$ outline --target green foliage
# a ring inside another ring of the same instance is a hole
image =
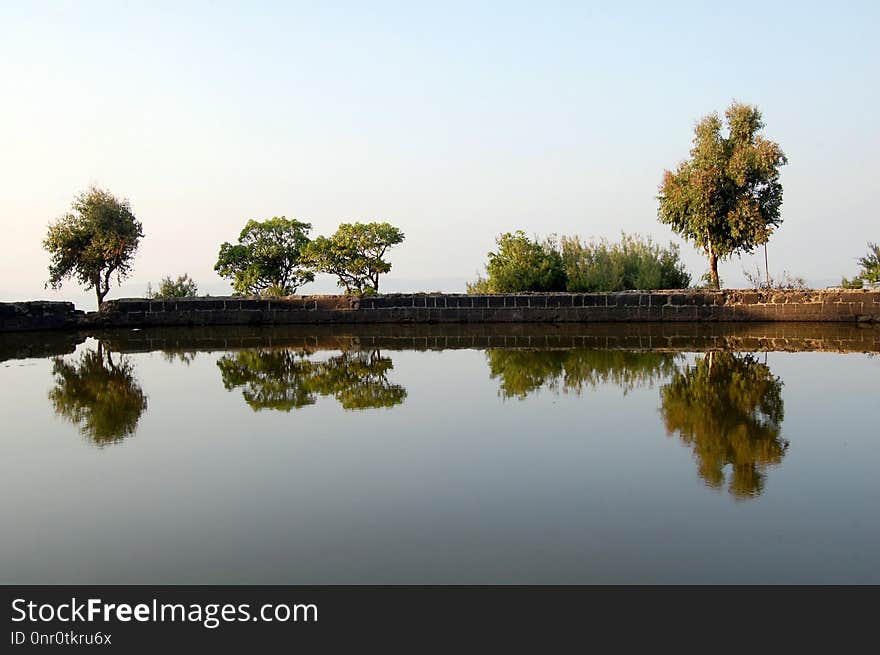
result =
[[[153,299],[180,298],[193,297],[198,294],[198,288],[196,283],[185,273],[174,279],[170,277],[165,277],[161,279],[157,290],[153,291],[151,285],[148,285],[147,293],[147,297]]]
[[[862,268],[860,276],[865,282],[872,283],[880,283],[880,245],[873,243],[868,243],[868,251],[866,255],[857,260]]]
[[[489,262],[486,267],[488,278],[479,280],[468,286],[468,293],[495,293],[561,291],[565,289],[565,276],[560,253],[551,239],[541,242],[528,238],[522,230],[503,234],[496,238],[497,251],[488,253]]]
[[[602,384],[613,384],[627,393],[637,387],[650,387],[656,380],[670,375],[676,370],[675,361],[682,356],[672,353],[613,350],[563,349],[552,350],[490,349],[487,353],[491,378],[500,380],[500,395],[505,398],[525,398],[531,393],[546,386],[549,390],[580,394],[587,388],[593,388]]]
[[[880,245],[869,242],[867,254],[863,257],[859,258],[858,262],[861,267],[860,273],[852,279],[843,278],[841,285],[845,288],[863,288],[865,283],[874,284],[880,283]]]
[[[467,285],[468,293],[511,293],[533,291],[563,291],[578,292],[619,291],[633,289],[659,289],[686,288],[691,280],[680,260],[678,247],[670,242],[669,248],[662,248],[650,239],[635,235],[622,234],[620,242],[610,243],[605,240],[584,242],[578,237],[562,237],[558,244],[551,238],[542,242],[527,238],[523,231],[501,234],[496,240],[498,251],[490,254],[486,275]]]
[[[236,294],[245,295],[288,295],[304,284],[313,281],[315,275],[305,264],[302,257],[304,250],[309,243],[308,233],[311,229],[311,224],[280,216],[263,221],[249,220],[241,232],[237,244],[222,243],[214,269],[222,277],[231,280]]]
[[[668,434],[677,433],[681,440],[692,448],[698,462],[700,476],[712,487],[720,487],[725,481],[725,467],[730,466],[732,471],[729,483],[729,492],[740,499],[759,495],[763,488],[766,467],[780,463],[789,443],[780,437],[784,408],[781,393],[782,383],[765,364],[760,364],[752,355],[740,356],[732,353],[712,352],[696,360],[695,364],[675,373],[669,383],[661,388],[661,411]]]
[[[764,126],[760,111],[755,107],[734,102],[726,111],[727,133],[723,133],[723,124],[717,114],[708,115],[697,124],[690,159],[682,163],[675,172],[666,171],[660,188],[658,216],[660,221],[671,226],[673,230],[703,250],[708,258],[712,285],[720,288],[717,269],[718,261],[740,252],[750,252],[757,246],[767,242],[774,229],[781,224],[782,186],[779,180],[779,167],[786,164],[787,160],[779,145],[762,137],[760,133]]]
[[[482,276],[478,276],[478,278],[473,282],[466,283],[466,289],[468,294],[486,294],[493,293],[493,291],[489,280]]]
[[[566,290],[573,292],[583,292],[688,288],[690,277],[679,258],[679,250],[677,245],[670,243],[666,249],[661,247],[648,238],[623,233],[619,242],[611,243],[603,239],[597,242],[582,243],[579,237],[561,237],[562,258],[567,281]]]
[[[345,288],[346,293],[377,293],[379,289],[379,275],[389,273],[392,265],[384,259],[387,249],[404,241],[404,234],[397,228],[387,223],[387,222],[341,224],[335,233],[330,237],[319,236],[307,247],[306,258],[312,267],[318,271],[337,276],[339,286]]]
[[[73,278],[87,289],[95,289],[99,308],[109,290],[111,278],[115,273],[118,283],[130,273],[132,262],[143,234],[142,225],[135,217],[127,199],[119,200],[106,190],[92,187],[75,197],[70,211],[49,227],[43,246],[49,252],[51,259],[47,286],[58,289],[65,278]]]
[[[99,342],[97,350],[84,351],[77,363],[70,363],[62,358],[55,358],[53,368],[55,387],[49,392],[49,397],[57,414],[80,427],[81,433],[100,445],[115,443],[134,433],[141,415],[147,409],[147,398],[135,379],[132,364],[124,357],[117,363],[113,362],[111,354]]]
[[[324,361],[309,359],[309,352],[281,349],[273,350],[245,351],[223,356],[218,362],[224,386],[228,390],[241,388],[244,399],[253,410],[272,409],[286,412],[315,403],[317,396],[334,396],[345,409],[363,409],[395,406],[403,402],[407,395],[404,387],[387,381],[387,374],[393,367],[391,359],[383,356],[377,351],[345,351]]]

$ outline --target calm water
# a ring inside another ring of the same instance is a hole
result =
[[[341,332],[228,331],[117,332],[89,338],[64,335],[0,338],[0,395],[2,460],[0,583],[651,583],[880,582],[880,438],[877,389],[880,357],[860,352],[757,352],[719,348],[706,353],[706,338],[671,339],[631,327],[625,336],[569,327],[561,340],[551,328],[508,328],[496,334],[486,327],[474,334],[455,327],[447,340],[442,330],[352,336]],[[836,347],[838,336],[812,327],[808,347]]]

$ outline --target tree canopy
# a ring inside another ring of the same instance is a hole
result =
[[[306,258],[311,266],[318,271],[334,275],[338,278],[338,286],[345,288],[347,293],[378,293],[380,275],[389,273],[392,265],[384,259],[387,250],[403,241],[405,236],[399,229],[386,222],[377,222],[365,223],[343,223],[331,237],[320,236],[310,243],[306,251]]]
[[[675,172],[666,170],[660,187],[658,217],[661,222],[670,225],[676,233],[691,241],[706,254],[709,262],[709,272],[711,285],[719,289],[718,262],[736,253],[751,252],[755,247],[767,242],[774,229],[781,224],[782,186],[779,180],[779,168],[788,161],[778,144],[765,138],[760,134],[765,125],[758,107],[733,102],[725,113],[727,130],[717,114],[706,116],[697,124],[690,159],[681,163]]]
[[[303,263],[302,254],[309,241],[308,233],[311,229],[311,224],[280,216],[263,221],[249,220],[241,232],[237,244],[225,242],[221,245],[217,262],[214,268],[220,276],[231,280],[235,293],[243,295],[290,295],[305,283],[313,281],[314,273]]]
[[[155,299],[195,297],[198,292],[198,287],[195,281],[190,278],[188,274],[184,273],[173,280],[170,276],[161,279],[157,290],[153,291],[152,286],[148,284],[147,297]]]
[[[70,211],[50,226],[42,246],[50,253],[49,279],[46,285],[58,289],[65,278],[73,278],[87,289],[94,289],[99,308],[109,290],[111,279],[114,273],[118,283],[130,273],[132,262],[143,234],[142,224],[135,217],[127,199],[118,199],[105,189],[92,187],[75,197]]]

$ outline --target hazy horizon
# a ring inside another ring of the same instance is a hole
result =
[[[678,244],[695,282],[708,267],[702,255],[656,220],[656,194],[663,172],[688,156],[695,121],[738,100],[759,106],[766,122],[765,134],[785,150],[783,224],[769,243],[771,273],[801,275],[813,286],[827,286],[855,273],[868,241],[880,241],[874,198],[880,159],[880,129],[876,125],[879,9],[875,3],[800,4],[795,12],[781,3],[738,3],[731,5],[620,3],[602,9],[572,4],[450,3],[429,7],[384,3],[333,8],[270,3],[233,5],[160,3],[125,9],[108,2],[60,3],[19,2],[0,6],[0,71],[8,94],[0,108],[0,172],[5,193],[1,220],[7,255],[0,262],[0,300],[59,299],[92,309],[95,295],[68,281],[60,291],[44,290],[49,256],[40,247],[48,224],[66,212],[74,195],[94,183],[128,199],[146,232],[130,278],[107,297],[143,295],[149,282],[186,272],[213,296],[231,288],[212,271],[221,242],[235,240],[246,220],[284,215],[313,223],[312,236],[330,233],[345,220],[385,220],[403,229],[407,240],[391,252],[392,272],[382,280],[382,291],[459,291],[481,271],[496,235],[507,230],[616,239],[623,230]],[[744,286],[743,268],[763,267],[763,252],[720,264],[726,286]],[[301,293],[334,292],[335,281],[323,275]]]

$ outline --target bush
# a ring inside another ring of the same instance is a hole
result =
[[[860,274],[851,279],[843,278],[841,284],[842,287],[847,288],[859,289],[864,287],[866,283],[873,285],[880,283],[880,245],[868,242],[868,251],[865,256],[858,259],[861,269]]]
[[[567,281],[566,288],[572,292],[583,292],[687,288],[690,283],[690,276],[679,259],[679,248],[671,242],[667,249],[661,247],[648,238],[623,233],[619,242],[610,243],[605,239],[583,243],[578,236],[561,238],[562,258]]]
[[[488,279],[479,279],[468,287],[469,293],[500,293],[561,291],[565,290],[565,275],[559,250],[551,239],[541,242],[528,238],[522,230],[511,233],[505,233],[496,238],[497,252],[488,253],[489,261],[486,267]]]
[[[153,299],[178,298],[191,297],[196,296],[198,292],[197,284],[186,273],[178,276],[176,280],[169,277],[165,277],[160,280],[158,290],[154,292],[151,285],[148,284],[147,293],[147,297]]]
[[[522,231],[502,234],[496,241],[499,247],[498,253],[489,253],[489,262],[486,268],[488,277],[481,277],[467,285],[468,293],[501,293],[535,291],[602,292],[631,290],[687,288],[691,279],[679,258],[679,249],[674,243],[663,249],[649,238],[623,234],[619,242],[611,243],[606,240],[584,242],[578,237],[562,237],[558,243],[551,238],[541,242],[527,238]]]

